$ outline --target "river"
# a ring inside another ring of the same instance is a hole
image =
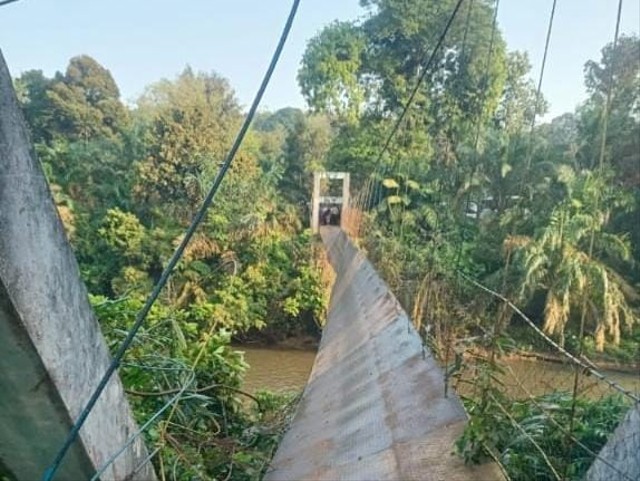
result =
[[[245,376],[244,389],[251,392],[263,389],[279,392],[300,391],[304,388],[310,373],[316,355],[316,351],[273,348],[261,348],[242,346],[235,346],[236,350],[245,352],[245,360],[250,366]]]
[[[250,392],[265,389],[278,392],[300,391],[304,388],[314,362],[315,352],[306,350],[276,349],[240,346],[235,349],[245,352],[245,360],[250,366],[246,374],[244,388]],[[504,365],[507,374],[504,379],[507,389],[519,397],[529,393],[536,395],[547,393],[556,389],[571,390],[573,383],[573,369],[566,365],[541,361],[510,359]],[[632,392],[640,395],[640,376],[637,374],[606,371],[602,373]],[[612,390],[592,377],[583,376],[582,386],[586,394],[597,398]]]

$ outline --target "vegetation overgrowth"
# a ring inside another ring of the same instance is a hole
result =
[[[559,345],[587,362],[608,360],[639,369],[640,245],[640,38],[625,34],[603,47],[600,58],[587,61],[584,68],[587,98],[576,110],[549,120],[547,101],[538,93],[526,52],[510,51],[499,28],[494,29],[495,1],[467,1],[419,88],[384,156],[377,156],[423,73],[423,61],[430,55],[456,1],[363,0],[369,15],[359,22],[337,22],[324,28],[308,45],[298,78],[311,111],[330,116],[336,133],[326,157],[326,169],[350,171],[361,194],[356,207],[364,212],[359,240],[453,380],[468,369],[477,388],[465,400],[472,420],[457,448],[469,463],[489,458],[500,460],[513,479],[569,479],[580,479],[629,404],[617,398],[589,399],[583,395],[579,371],[573,392],[563,393],[550,388],[543,398],[522,392],[514,398],[500,381],[504,357],[522,351],[543,351],[543,355],[560,355],[503,302],[464,280],[472,277],[516,305]],[[551,427],[547,418],[555,418],[569,433]],[[576,444],[581,440],[592,452]]]
[[[299,72],[299,84],[311,111],[288,108],[259,115],[220,193],[119,371],[138,419],[141,423],[187,384],[181,402],[145,436],[161,479],[257,479],[263,472],[284,425],[291,399],[267,393],[243,393],[242,378],[247,365],[230,346],[232,339],[281,340],[291,336],[317,335],[327,307],[327,293],[307,223],[312,171],[319,169],[350,171],[354,191],[367,191],[362,245],[444,363],[454,342],[490,332],[514,333],[519,348],[546,348],[507,309],[460,281],[459,271],[473,276],[517,304],[555,340],[574,353],[632,363],[639,361],[640,164],[640,39],[626,35],[603,48],[601,58],[585,63],[586,101],[574,111],[530,127],[547,112],[547,101],[537,97],[527,53],[510,51],[499,29],[493,31],[493,2],[469,2],[454,25],[380,165],[373,165],[382,143],[410,94],[455,1],[361,0],[368,13],[359,22],[337,22],[324,28],[309,42]],[[216,74],[186,69],[175,78],[153,83],[133,105],[124,105],[110,72],[87,54],[72,58],[65,71],[48,78],[40,71],[27,71],[15,79],[15,86],[57,206],[109,344],[114,348],[121,340],[212,181],[244,114],[228,81]],[[485,395],[467,400],[472,423],[458,446],[470,463],[487,456],[487,439],[515,480],[545,469],[543,460],[513,432],[512,417],[558,456],[577,456],[537,409],[540,404],[557,406],[557,420],[564,425],[569,402],[563,393],[511,403],[507,415],[489,401],[505,394],[484,390]],[[619,400],[605,399],[579,402],[579,439],[597,451],[624,411]],[[590,459],[564,459],[569,479],[581,477]]]
[[[145,434],[149,451],[158,450],[153,462],[161,479],[256,479],[264,471],[286,421],[292,396],[243,392],[241,383],[247,366],[240,354],[230,347],[232,340],[256,340],[269,343],[296,336],[318,337],[324,319],[328,296],[317,248],[303,222],[307,215],[305,178],[308,166],[322,159],[331,132],[324,117],[306,115],[294,108],[259,116],[217,198],[131,348],[119,373],[141,424],[185,387],[179,402]],[[48,79],[39,71],[27,71],[14,81],[36,149],[50,183],[51,190],[107,340],[114,352],[124,337],[212,181],[241,121],[242,111],[227,81],[214,73],[199,73],[187,68],[174,79],[152,84],[133,106],[124,105],[110,72],[88,55],[72,58],[65,72]]]

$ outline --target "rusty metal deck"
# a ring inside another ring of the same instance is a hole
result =
[[[283,438],[265,478],[269,481],[302,480],[400,480],[441,481],[476,480],[487,481],[504,479],[494,464],[466,467],[454,453],[453,443],[464,427],[466,416],[459,399],[452,393],[445,399],[443,373],[428,351],[424,351],[420,338],[394,296],[365,257],[339,228],[323,227],[321,234],[336,274],[327,323],[311,374],[290,429]]]

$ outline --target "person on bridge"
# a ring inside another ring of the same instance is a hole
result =
[[[330,212],[330,221],[331,225],[340,225],[340,211],[338,207],[334,205],[334,206],[331,207]]]
[[[320,224],[323,225],[330,225],[331,221],[331,212],[329,208],[328,207],[324,207],[321,211],[320,220]]]

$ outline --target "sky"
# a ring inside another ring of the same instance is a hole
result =
[[[56,71],[64,71],[70,57],[81,54],[89,54],[110,70],[120,88],[124,100],[131,103],[144,91],[144,87],[162,78],[173,78],[188,64],[195,70],[214,71],[229,79],[242,105],[249,106],[273,51],[291,4],[290,0],[21,0],[0,8],[0,47],[14,77],[28,69],[40,69],[50,76]],[[613,38],[618,0],[557,0],[556,15],[543,87],[544,94],[551,105],[547,119],[573,109],[587,97],[583,85],[583,67],[586,60],[599,58],[601,48]],[[324,26],[335,20],[352,20],[360,18],[366,13],[356,0],[302,0],[290,38],[261,107],[272,110],[287,106],[304,108],[305,104],[296,81],[297,70],[307,42]],[[543,52],[548,19],[553,0],[501,0],[499,22],[509,49],[528,51],[533,66],[532,75],[537,79]],[[640,29],[640,0],[624,0],[622,33],[637,33]]]

